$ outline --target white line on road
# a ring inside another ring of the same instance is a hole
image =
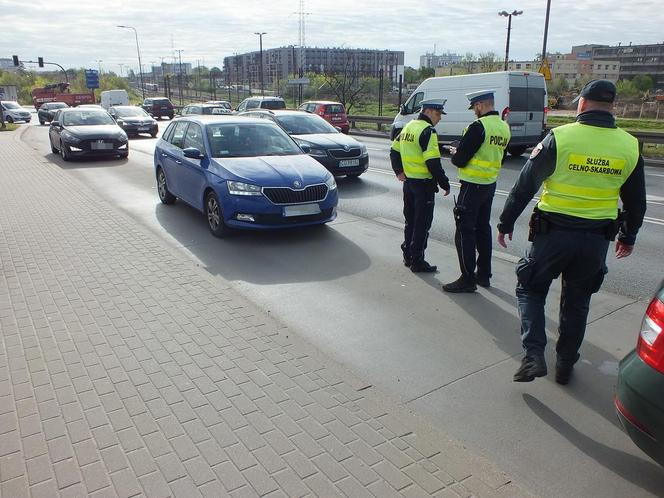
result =
[[[658,225],[664,226],[664,219],[661,219],[649,217],[644,217],[644,222],[650,223]],[[370,167],[368,169],[369,171],[390,176],[394,176],[394,172]],[[507,191],[497,189],[496,194],[507,197],[510,193]],[[458,187],[461,185],[457,182],[449,182],[453,186]],[[660,203],[649,200],[647,200],[647,203],[660,205]],[[536,197],[530,201],[532,202],[536,202],[540,199]],[[657,197],[656,195],[651,197]]]

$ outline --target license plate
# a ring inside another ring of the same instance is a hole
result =
[[[100,141],[96,142],[92,142],[91,145],[91,149],[94,150],[108,150],[113,149],[113,144],[111,143],[107,143]]]
[[[320,214],[321,210],[318,204],[314,203],[315,204],[308,204],[289,206],[285,206],[283,209],[283,214],[285,217],[298,216]]]
[[[359,166],[360,162],[359,159],[352,159],[348,160],[341,160],[339,163],[339,167],[348,167]]]
[[[142,126],[137,129],[140,131],[148,131],[152,128],[148,126]]]
[[[332,117],[332,120],[335,121],[339,121],[343,118],[339,117]]]

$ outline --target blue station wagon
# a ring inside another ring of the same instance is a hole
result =
[[[219,237],[226,235],[231,228],[248,229],[266,229],[323,224],[335,219],[338,200],[337,187],[333,175],[307,154],[278,126],[270,121],[233,116],[186,116],[172,122],[156,144],[154,162],[159,198],[166,205],[180,199],[205,214],[212,234]]]

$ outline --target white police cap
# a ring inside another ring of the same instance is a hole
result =
[[[420,104],[423,110],[428,108],[438,110],[443,114],[447,114],[444,112],[444,107],[446,103],[447,99],[432,98],[430,99],[422,100]]]
[[[493,100],[494,98],[495,90],[479,90],[481,91],[471,92],[466,94],[466,98],[468,99],[470,104],[468,109],[472,109],[472,106],[477,102],[488,100]]]

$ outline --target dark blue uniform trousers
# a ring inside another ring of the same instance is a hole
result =
[[[432,223],[434,210],[436,185],[433,180],[405,179],[403,186],[403,212],[405,220],[404,241],[401,246],[403,253],[404,259],[416,264],[424,260],[424,253],[427,246],[429,231]]]
[[[460,194],[454,209],[456,225],[455,241],[461,272],[464,277],[469,280],[474,280],[475,268],[481,277],[491,277],[491,261],[492,241],[490,219],[492,203],[496,187],[496,183],[484,185],[461,181]]]
[[[559,314],[559,336],[556,349],[559,360],[572,363],[578,360],[578,352],[584,337],[591,295],[599,290],[607,270],[605,263],[609,242],[603,234],[580,231],[569,231],[555,227],[547,233],[536,235],[528,254],[518,262],[516,270],[518,283],[516,293],[521,324],[521,333],[522,345],[527,356],[543,356],[547,340],[545,330],[545,301],[552,280],[562,274],[562,289]]]

